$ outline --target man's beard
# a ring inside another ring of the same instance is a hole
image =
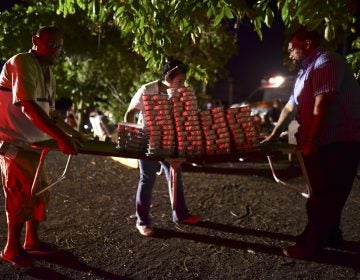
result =
[[[296,71],[298,71],[301,67],[301,63],[300,61],[292,60],[291,59],[291,63],[287,64],[289,65],[288,67],[291,72]]]

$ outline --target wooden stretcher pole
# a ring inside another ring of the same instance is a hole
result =
[[[182,158],[177,158],[175,159],[169,159],[165,160],[170,164],[170,181],[171,195],[171,199],[172,209],[175,210],[176,210],[177,202],[177,193],[178,175],[178,171],[180,170],[182,163],[186,161],[186,159]]]

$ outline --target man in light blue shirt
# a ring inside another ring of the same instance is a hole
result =
[[[296,109],[296,118],[300,125],[297,135],[297,146],[302,150],[305,164],[313,192],[307,202],[307,211],[308,223],[302,234],[298,236],[298,240],[296,244],[287,248],[283,251],[286,256],[297,258],[307,258],[319,252],[323,247],[338,245],[342,240],[340,225],[341,213],[351,189],[356,174],[360,156],[360,88],[349,66],[343,57],[333,52],[327,51],[321,48],[319,35],[315,32],[311,32],[304,28],[300,28],[292,36],[288,46],[289,58],[300,67],[292,95],[282,111],[278,122],[271,134],[263,142],[267,142],[276,138],[279,134],[282,127]]]

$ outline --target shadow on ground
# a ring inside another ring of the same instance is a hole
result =
[[[70,252],[62,250],[50,255],[41,255],[33,256],[35,260],[37,260],[48,263],[60,266],[64,268],[86,273],[101,279],[118,280],[128,280],[129,278],[122,277],[106,271],[96,268],[92,267],[85,263],[81,261],[75,256]],[[59,279],[65,280],[74,278],[69,278],[54,270],[50,268],[44,267],[32,267],[27,270],[26,274],[33,277],[37,279],[42,279],[46,280],[50,279],[54,280]]]
[[[280,256],[283,256],[282,248],[270,245],[237,240],[201,234],[184,232],[158,228],[156,228],[156,233],[155,237],[164,239],[175,238],[190,240],[197,242],[219,246],[224,246],[235,249],[247,250],[251,250],[257,253],[262,253]],[[350,267],[360,272],[360,242],[344,241],[342,245],[337,248],[327,248],[323,250],[317,255],[307,260],[314,262],[331,265]],[[203,228],[236,234],[244,236],[250,236],[264,238],[269,238],[281,241],[295,241],[295,237],[290,235],[279,233],[250,229],[212,222],[200,222],[194,226]]]

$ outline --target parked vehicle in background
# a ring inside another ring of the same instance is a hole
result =
[[[258,114],[263,118],[273,107],[274,103],[278,103],[280,106],[280,111],[284,105],[285,105],[289,98],[292,93],[296,77],[294,76],[279,76],[270,77],[261,81],[261,85],[250,94],[244,101],[244,103],[250,105],[252,111],[252,115],[256,115]]]
[[[251,115],[255,118],[261,120],[261,128],[259,136],[266,135],[271,132],[279,116],[282,109],[289,99],[292,93],[296,77],[291,75],[287,76],[282,76],[278,75],[269,77],[262,80],[260,86],[253,91],[242,103],[231,105],[234,106],[242,106],[247,105],[251,107]],[[287,136],[286,134],[283,136]]]

